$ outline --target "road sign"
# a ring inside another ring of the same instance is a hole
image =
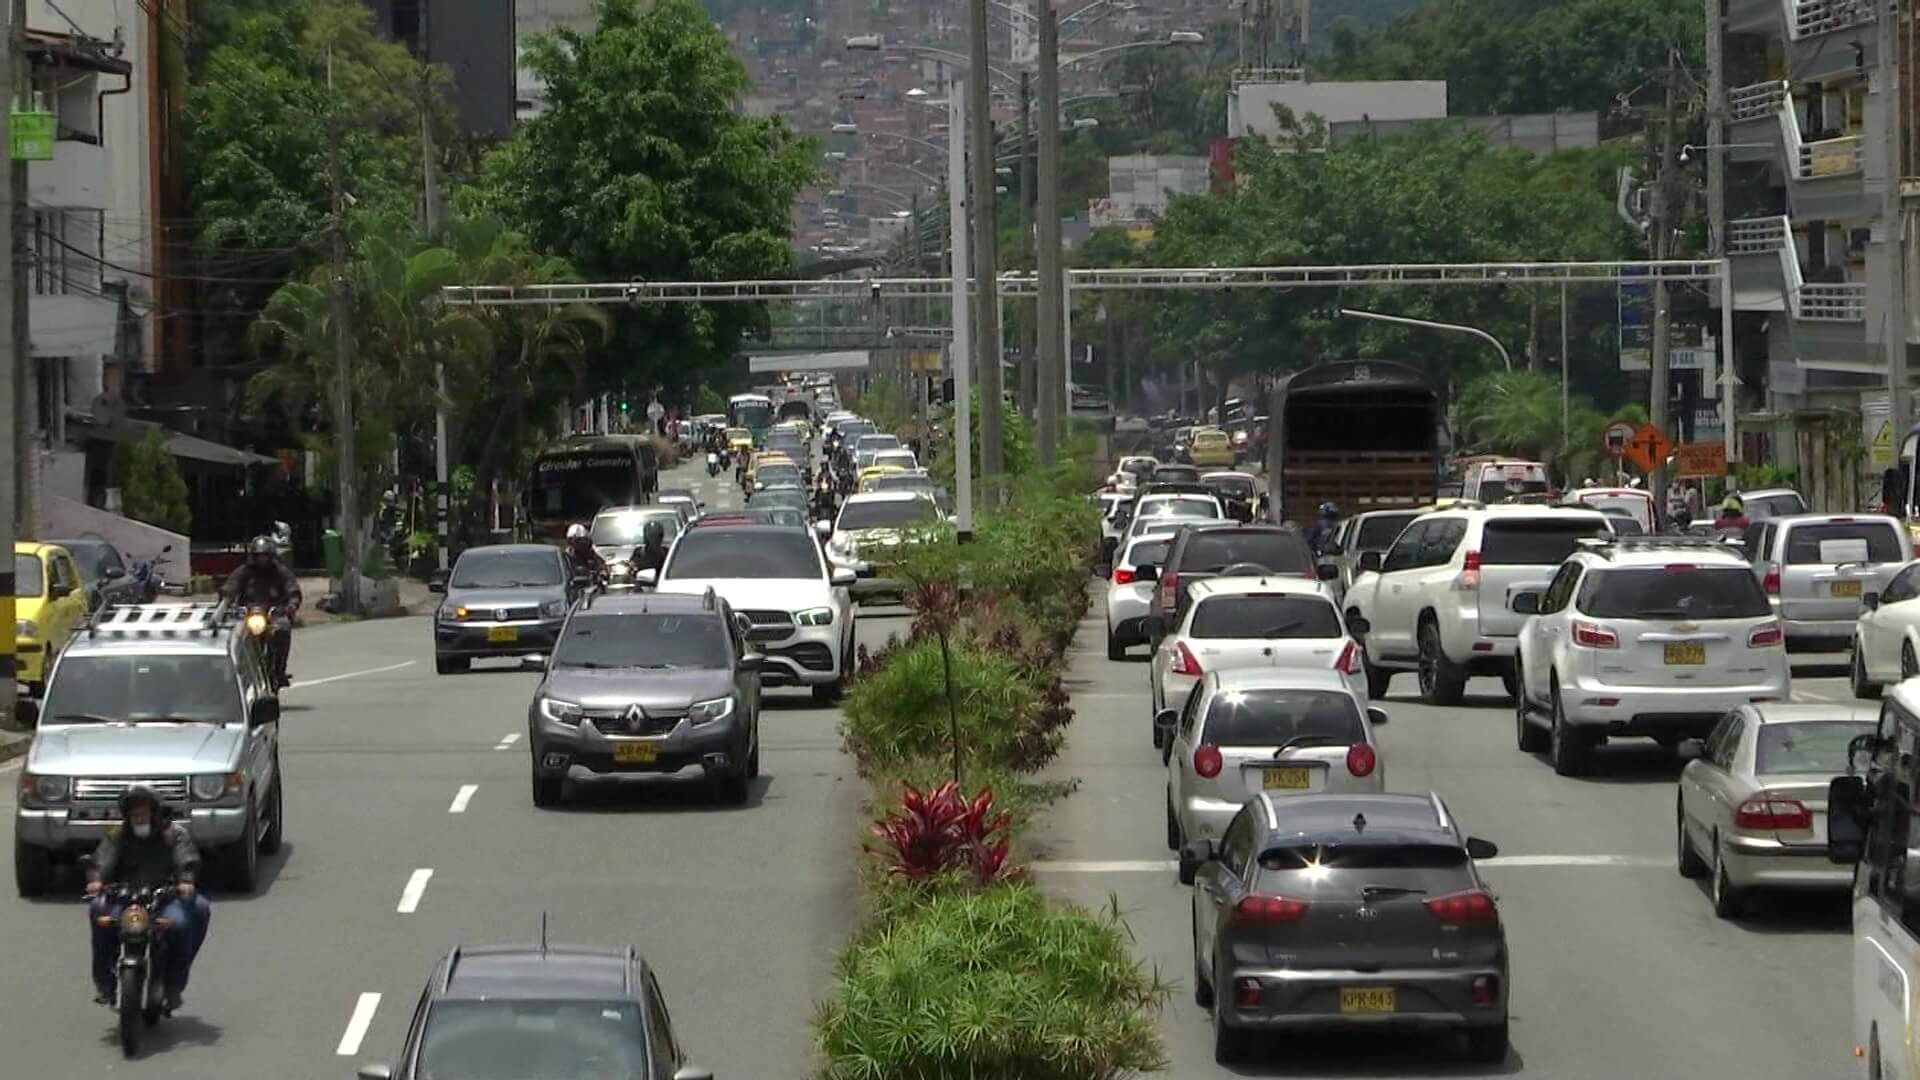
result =
[[[1627,442],[1624,457],[1644,473],[1650,473],[1665,460],[1673,448],[1669,439],[1652,424],[1642,424]]]
[[[1675,452],[1675,477],[1679,479],[1722,478],[1728,475],[1724,441],[1702,441],[1680,446]]]
[[[657,401],[649,404],[646,413],[650,420],[657,421],[665,415],[665,408]]]
[[[1891,420],[1882,422],[1871,444],[1871,460],[1874,467],[1883,468],[1891,466],[1894,461],[1892,430]]]
[[[1624,455],[1627,443],[1632,437],[1635,431],[1634,425],[1624,422],[1619,422],[1608,426],[1603,433],[1603,450],[1608,456],[1618,459]]]

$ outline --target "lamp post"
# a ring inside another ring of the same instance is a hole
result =
[[[1353,309],[1342,308],[1339,312],[1341,316],[1464,334],[1475,337],[1492,345],[1501,357],[1506,371],[1513,372],[1513,366],[1509,352],[1499,340],[1487,331],[1475,327]]]

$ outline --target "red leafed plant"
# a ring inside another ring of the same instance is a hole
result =
[[[1015,875],[1006,862],[1009,850],[1008,833],[1012,815],[993,812],[993,793],[986,787],[969,800],[953,781],[946,782],[928,793],[906,784],[898,809],[871,826],[871,832],[885,843],[883,849],[869,845],[868,850],[886,861],[891,876],[912,881],[922,881],[957,873],[983,886]]]

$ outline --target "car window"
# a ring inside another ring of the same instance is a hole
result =
[[[1576,550],[1580,539],[1609,535],[1608,525],[1596,515],[1593,519],[1537,518],[1486,521],[1479,549],[1482,566],[1519,565],[1557,566]]]
[[[1170,465],[1162,465],[1153,472],[1154,482],[1188,483],[1197,482],[1201,472],[1196,468],[1188,466]]]
[[[1467,523],[1464,519],[1450,518],[1432,522],[1423,537],[1422,546],[1419,552],[1417,565],[1424,567],[1441,566],[1449,562],[1454,552],[1464,538],[1467,530]]]
[[[727,630],[718,614],[582,611],[572,616],[553,651],[552,668],[586,668],[711,669],[728,667],[733,657]]]
[[[469,552],[460,556],[449,584],[452,589],[472,589],[556,586],[562,584],[562,561],[557,552],[543,551],[520,551],[516,552]]]
[[[1203,693],[1204,684],[1196,684],[1191,690],[1182,708],[1179,727],[1182,735],[1190,740],[1194,734],[1198,715],[1198,705]]]
[[[1351,696],[1345,692],[1267,688],[1218,693],[1209,706],[1202,733],[1203,741],[1218,746],[1270,746],[1309,736],[1325,739],[1325,745],[1348,745],[1365,739],[1360,714]]]
[[[644,541],[644,529],[647,524],[657,522],[662,528],[663,542],[670,543],[681,532],[682,523],[679,512],[648,512],[602,515],[594,519],[589,538],[593,544],[603,546],[639,545]]]
[[[935,507],[929,500],[916,498],[866,501],[851,501],[843,508],[835,526],[838,531],[896,527],[933,522],[937,516]]]
[[[1343,543],[1343,547],[1349,550],[1367,551],[1387,549],[1417,514],[1386,514],[1370,516],[1360,521],[1357,538],[1350,543]]]
[[[1719,733],[1720,737],[1717,743],[1710,747],[1709,756],[1710,762],[1722,770],[1730,770],[1735,755],[1750,721],[1742,712],[1734,711],[1726,717],[1724,729]]]
[[[1411,568],[1416,565],[1419,553],[1430,530],[1440,525],[1436,520],[1409,525],[1394,543],[1382,560],[1382,572],[1392,572]]]
[[[1660,567],[1628,567],[1596,570],[1588,575],[1579,593],[1579,611],[1596,617],[1688,621],[1692,620],[1764,617],[1772,613],[1768,598],[1751,572],[1743,567],[1705,567],[1677,565]]]
[[[1796,493],[1785,494],[1743,499],[1743,508],[1749,518],[1760,517],[1782,517],[1806,512],[1808,508],[1803,498]]]
[[[1920,593],[1920,588],[1916,588],[1916,582],[1920,580],[1920,565],[1911,565],[1898,572],[1885,588],[1881,600],[1882,604],[1889,604],[1907,601]]]
[[[1220,477],[1204,481],[1211,487],[1231,497],[1244,498],[1254,494],[1254,483],[1250,478],[1232,477]]]
[[[1581,573],[1581,566],[1577,563],[1568,562],[1562,566],[1543,595],[1539,607],[1540,613],[1547,614],[1557,612],[1565,608],[1573,594],[1574,585]]]
[[[1260,866],[1265,871],[1288,872],[1320,868],[1337,872],[1355,870],[1409,870],[1413,871],[1463,869],[1469,864],[1465,848],[1443,844],[1382,842],[1378,843],[1293,845],[1269,848],[1260,855]]]
[[[663,577],[667,579],[825,579],[819,546],[811,535],[787,530],[716,530],[694,529],[683,536],[673,549]]]
[[[1198,639],[1337,639],[1346,636],[1337,611],[1327,599],[1317,595],[1242,594],[1206,597],[1200,601],[1186,635]]]
[[[1215,518],[1219,515],[1217,503],[1210,497],[1204,498],[1160,497],[1144,503],[1137,511],[1138,517],[1176,517]]]
[[[1764,724],[1756,732],[1756,774],[1812,773],[1837,774],[1845,772],[1848,765],[1847,749],[1851,740],[1857,736],[1874,733],[1877,726],[1874,722],[1849,722],[1826,721],[1818,722]]]
[[[1121,561],[1125,564],[1136,567],[1145,566],[1162,566],[1168,553],[1169,541],[1162,539],[1134,542]]]
[[[664,1054],[672,1057],[676,1065],[680,1056],[680,1048],[673,1030],[669,1012],[662,992],[653,974],[649,971],[646,978],[648,1012],[656,1029],[656,1036],[660,1041]]]
[[[15,593],[17,597],[39,598],[46,590],[41,560],[36,555],[16,553],[14,557]]]
[[[524,1080],[528,1077],[646,1077],[649,1065],[643,1015],[637,1002],[609,1001],[484,999],[480,1000],[441,1000],[430,1011],[414,1071],[422,1078],[457,1077],[461,1080]]]
[[[1179,570],[1214,574],[1234,564],[1248,563],[1257,564],[1276,573],[1311,573],[1313,569],[1313,554],[1299,534],[1279,531],[1245,531],[1225,529],[1198,531],[1189,537],[1181,552]]]
[[[177,720],[225,724],[242,722],[237,672],[225,654],[149,655],[80,654],[64,657],[42,703],[42,715],[55,723],[82,723],[103,720]]]
[[[1886,521],[1793,524],[1788,530],[1783,561],[1790,565],[1823,564],[1863,561],[1885,563],[1906,561],[1910,556],[1897,529]]]
[[[1378,903],[1413,903],[1423,896],[1438,896],[1476,886],[1469,858],[1462,847],[1436,842],[1396,841],[1384,837],[1357,843],[1294,844],[1270,847],[1259,855],[1253,888],[1258,892],[1302,896],[1358,896],[1365,886],[1410,890],[1401,899],[1375,898]]]
[[[1252,853],[1254,828],[1253,808],[1249,805],[1242,807],[1231,822],[1222,837],[1221,858],[1222,865],[1237,878],[1244,877]]]

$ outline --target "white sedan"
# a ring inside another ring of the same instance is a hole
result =
[[[1920,628],[1920,561],[1913,561],[1896,571],[1881,592],[1864,594],[1853,637],[1850,681],[1856,698],[1877,699],[1885,685],[1903,680],[1917,666],[1909,637]]]

